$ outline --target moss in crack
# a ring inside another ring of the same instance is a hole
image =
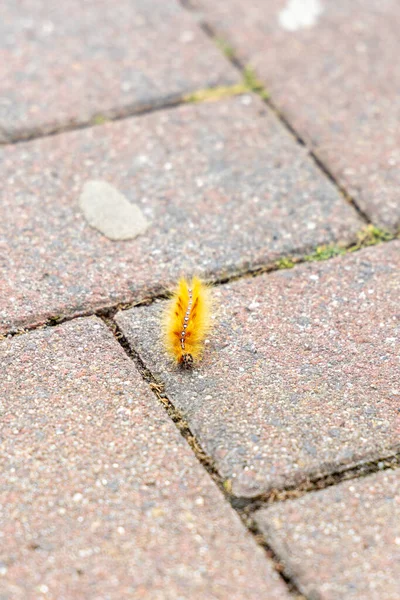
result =
[[[253,92],[257,94],[264,100],[268,100],[269,95],[261,81],[257,77],[253,68],[249,65],[244,68],[243,73],[243,81],[244,85],[248,90]]]
[[[183,101],[188,103],[192,103],[210,101],[217,101],[223,98],[227,97],[234,96],[246,93],[248,89],[244,84],[240,83],[235,85],[227,86],[221,86],[210,88],[198,90],[183,97]]]
[[[395,235],[376,226],[372,224],[369,224],[361,230],[358,234],[358,241],[353,247],[349,248],[349,251],[354,251],[364,247],[372,246],[378,244],[382,242],[387,242],[395,239]]]
[[[296,263],[294,259],[291,257],[282,257],[274,263],[275,268],[278,270],[286,269],[290,269],[294,267]]]
[[[346,254],[347,250],[345,247],[339,245],[333,244],[324,245],[317,247],[315,251],[311,254],[305,256],[303,261],[309,262],[322,261],[327,260],[334,257]]]
[[[223,482],[223,488],[226,493],[230,496],[232,493],[232,483],[231,479],[225,479]]]
[[[93,125],[101,125],[109,121],[109,120],[106,116],[101,114],[97,114],[92,118],[91,123]]]
[[[223,52],[225,56],[231,60],[234,58],[234,50],[226,40],[220,37],[215,37],[215,42],[219,49]]]
[[[212,87],[198,90],[184,96],[183,101],[187,103],[203,102],[208,101],[217,101],[223,98],[233,96],[244,94],[250,92],[255,93],[265,100],[269,97],[263,85],[257,78],[251,67],[246,67],[243,72],[243,78],[242,82],[233,85]]]

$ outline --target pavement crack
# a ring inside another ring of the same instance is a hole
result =
[[[278,259],[243,269],[232,269],[226,273],[222,272],[212,275],[202,277],[206,283],[212,286],[218,286],[248,278],[255,277],[281,270],[294,268],[299,265],[310,262],[321,262],[350,253],[357,252],[361,249],[392,241],[400,237],[400,232],[397,236],[386,232],[370,224],[365,226],[357,235],[357,241],[344,245],[331,243],[300,251],[287,256],[282,256]],[[93,307],[86,310],[76,307],[70,308],[67,314],[55,314],[49,316],[40,323],[31,324],[27,323],[19,326],[12,326],[0,335],[0,339],[12,337],[48,327],[53,327],[76,318],[95,316],[112,318],[119,310],[127,310],[138,306],[149,305],[156,301],[170,298],[170,290],[162,286],[153,285],[153,287],[145,291],[134,293],[127,297],[109,305],[105,304],[97,308]]]
[[[138,105],[137,104],[129,105],[115,109],[104,110],[100,113],[92,115],[90,118],[80,121],[72,121],[60,124],[46,125],[36,127],[20,129],[12,133],[3,134],[0,140],[0,147],[10,145],[28,142],[33,140],[51,137],[67,132],[76,131],[98,126],[110,122],[119,121],[128,118],[148,114],[162,110],[176,107],[186,103],[185,94],[180,94],[175,96],[167,97],[151,103]]]
[[[400,450],[395,449],[392,453],[374,460],[368,461],[363,461],[356,465],[337,470],[322,476],[309,477],[309,478],[297,485],[274,489],[264,494],[261,494],[252,498],[236,498],[236,505],[238,510],[242,510],[249,515],[272,504],[298,499],[311,492],[317,492],[339,484],[345,481],[360,479],[386,470],[394,470],[400,467]]]
[[[298,144],[307,148],[310,157],[318,168],[331,182],[336,188],[345,201],[351,205],[362,221],[366,224],[371,224],[372,222],[368,215],[346,189],[322,159],[318,155],[318,153],[297,130],[272,99],[249,66],[245,64],[238,56],[234,48],[222,37],[218,33],[215,28],[206,21],[198,7],[189,0],[181,0],[181,4],[184,8],[192,13],[197,14],[199,25],[205,33],[221,51],[229,62],[240,72],[244,81],[248,78],[249,69],[253,74],[253,78],[258,83],[250,90],[258,95],[270,109],[285,128],[294,138]]]
[[[219,473],[212,458],[205,452],[200,443],[192,431],[182,412],[176,408],[166,395],[164,384],[155,377],[145,364],[138,353],[132,348],[124,334],[114,319],[114,314],[100,317],[110,330],[128,357],[133,361],[144,380],[177,428],[179,432],[189,445],[196,458],[217,486],[225,499],[238,516],[255,541],[264,551],[271,562],[274,568],[286,585],[289,592],[295,600],[306,600],[290,576],[284,570],[282,562],[269,545],[249,512],[239,508],[236,497],[229,492],[224,480]]]

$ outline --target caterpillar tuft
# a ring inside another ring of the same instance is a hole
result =
[[[202,356],[205,337],[210,327],[210,294],[208,286],[195,277],[190,282],[183,278],[179,282],[170,302],[164,313],[163,326],[164,345],[169,355],[184,368],[190,368]]]

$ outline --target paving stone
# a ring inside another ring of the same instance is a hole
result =
[[[125,598],[184,599],[258,598],[262,596],[281,600],[287,597],[286,589],[262,551],[247,532],[156,400],[134,366],[100,319],[83,319],[0,342],[1,435],[2,447],[0,458],[2,477],[0,496],[0,595],[3,600],[73,599],[108,600]]]
[[[288,501],[258,512],[256,520],[275,550],[284,561],[287,570],[293,577],[307,598],[325,600],[400,600],[400,470],[392,472],[387,471],[358,480],[340,484],[319,492],[314,492],[294,501]]]
[[[167,396],[185,415],[192,430],[206,451],[215,461],[220,474],[231,481],[234,495],[250,497],[277,488],[297,484],[311,476],[319,476],[399,450],[400,396],[399,340],[400,240],[320,263],[312,263],[219,287],[214,290],[215,318],[203,362],[191,372],[181,371],[169,363],[159,340],[161,302],[150,307],[141,307],[118,313],[117,321],[130,342],[154,374],[165,383]]]
[[[3,274],[0,292],[0,332],[22,326],[41,323],[51,316],[78,314],[166,290],[182,272],[196,272],[207,277],[219,277],[273,261],[282,255],[305,252],[324,242],[353,241],[362,223],[354,211],[320,173],[309,158],[305,149],[299,146],[257,97],[246,96],[215,103],[193,104],[84,130],[0,148],[0,265]],[[111,241],[88,225],[79,205],[79,198],[88,181],[104,181],[138,207],[150,225],[145,234],[132,241]]]
[[[233,0],[229,3],[210,0],[195,0],[203,11],[205,20],[234,47],[244,64],[250,63],[264,82],[274,102],[293,126],[305,138],[334,175],[356,200],[359,205],[378,225],[393,230],[400,228],[400,205],[398,192],[400,185],[400,94],[400,69],[393,57],[400,55],[400,6],[397,0],[387,0],[378,3],[374,0],[338,0],[332,3],[321,0]]]
[[[106,0],[70,0],[66,3],[56,3],[51,0],[3,0],[1,9],[0,30],[0,142],[53,130],[73,124],[85,123],[94,118],[98,121],[107,116],[140,110],[176,100],[195,89],[238,82],[238,74],[204,34],[191,16],[174,0],[121,0],[111,3]]]

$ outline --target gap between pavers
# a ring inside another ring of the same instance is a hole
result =
[[[399,574],[400,568],[400,469],[372,475],[356,481],[349,481],[319,492],[313,492],[300,499],[286,502],[260,511],[255,515],[256,521],[275,551],[283,560],[286,572],[293,578],[307,598],[317,598],[321,600],[400,600]]]
[[[278,488],[296,485],[311,477],[317,477],[395,453],[399,448],[398,382],[400,378],[398,359],[399,328],[398,303],[400,287],[400,241],[395,241],[322,263],[313,263],[215,288],[215,318],[203,362],[191,372],[183,372],[172,365],[162,349],[160,322],[163,302],[118,313],[116,321],[130,343],[156,378],[164,383],[167,397],[184,415],[191,429],[235,495],[251,498]]]
[[[23,4],[8,0],[3,0],[0,27],[0,38],[2,42],[2,59],[0,65],[0,79],[2,83],[0,109],[0,143],[58,130],[70,126],[103,122],[106,118],[129,114],[176,101],[199,88],[237,83],[239,78],[237,73],[201,30],[193,17],[174,1],[154,0],[118,0],[118,4],[104,0],[70,0],[66,4],[45,0]]]
[[[322,244],[337,243],[349,244],[357,241],[357,233],[364,224],[352,208],[325,177],[268,108],[256,96],[248,95],[213,103],[193,104],[31,142],[0,148],[0,223],[2,283],[0,290],[0,333],[38,325],[61,317],[70,317],[163,292],[173,284],[181,273],[196,273],[211,279],[220,279],[233,274],[273,263],[282,256],[301,255]],[[80,197],[88,181],[105,181],[139,208],[149,225],[145,233],[133,240],[112,241],[88,225],[80,206]]]
[[[97,318],[81,319],[0,342],[1,436],[3,440],[0,459],[2,475],[0,522],[1,539],[0,566],[2,593],[14,600],[28,600],[44,596],[61,598],[153,598],[157,600],[184,598],[214,599],[267,597],[279,600],[291,597],[270,562],[196,459],[138,372],[104,324]]]
[[[265,86],[271,100],[289,124],[316,154],[322,163],[376,225],[394,232],[400,228],[400,203],[397,198],[400,185],[399,156],[400,139],[399,135],[400,105],[398,90],[400,83],[400,72],[392,57],[400,54],[400,43],[398,33],[400,26],[400,9],[397,0],[388,0],[378,7],[375,0],[338,0],[334,2],[286,0],[233,0],[229,3],[210,0],[195,0],[194,4],[208,31],[230,59],[252,67]]]

